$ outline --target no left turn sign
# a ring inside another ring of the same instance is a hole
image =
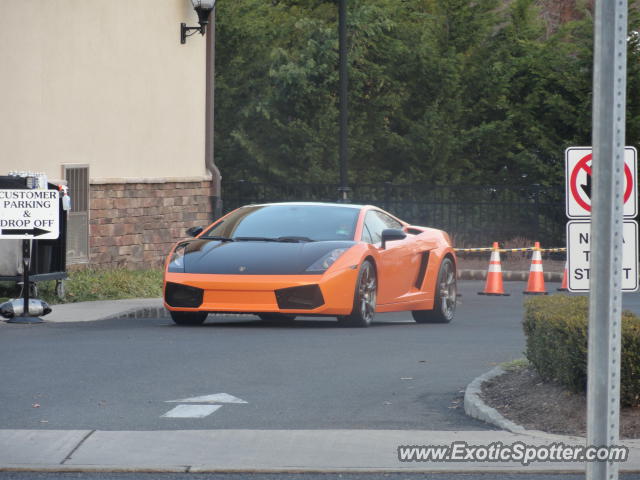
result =
[[[566,183],[566,213],[568,217],[573,219],[590,218],[591,214],[591,194],[592,182],[591,178],[592,168],[592,149],[588,147],[569,147],[565,153]],[[637,150],[633,147],[625,147],[625,159],[624,184],[621,188],[624,200],[624,217],[633,218],[637,215],[637,203],[638,203],[636,186],[637,178]]]

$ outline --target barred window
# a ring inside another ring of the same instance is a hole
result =
[[[67,259],[68,263],[84,263],[88,262],[89,205],[89,166],[85,165],[69,164],[70,165],[63,165],[64,173],[64,178],[67,182],[69,193],[71,200],[71,209],[68,213],[67,238]]]

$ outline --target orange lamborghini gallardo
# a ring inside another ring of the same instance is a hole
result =
[[[174,246],[167,260],[164,277],[164,303],[176,324],[195,325],[203,323],[209,312],[252,313],[266,320],[293,319],[297,316],[336,316],[343,325],[365,327],[371,323],[376,312],[410,311],[417,323],[448,323],[453,319],[456,305],[456,257],[448,235],[440,230],[410,225],[374,206],[321,203],[276,203],[240,207],[205,228],[195,227],[187,231],[194,239],[179,242]]]

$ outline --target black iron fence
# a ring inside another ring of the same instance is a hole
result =
[[[565,222],[564,189],[538,186],[438,186],[414,184],[396,185],[389,183],[377,184],[352,185],[348,200],[353,203],[376,205],[413,224],[439,228],[449,232],[454,238],[456,246],[489,246],[493,241],[506,242],[518,238],[539,241],[544,245],[558,247],[565,246]],[[223,183],[223,195],[225,212],[246,204],[288,201],[312,201],[333,202],[338,201],[338,184],[279,184],[238,181]]]

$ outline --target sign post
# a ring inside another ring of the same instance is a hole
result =
[[[31,317],[29,310],[30,292],[29,275],[31,251],[30,250],[30,240],[24,239],[22,240],[23,266],[23,300],[24,302],[22,315],[18,316],[18,321],[15,317],[9,320],[10,323],[39,323],[43,321],[37,317]]]
[[[592,169],[593,173],[591,201],[592,225],[597,227],[591,229],[590,287],[588,337],[587,406],[587,444],[597,446],[612,446],[618,444],[619,437],[621,321],[622,293],[621,289],[623,246],[624,193],[621,186],[625,184],[625,134],[627,39],[627,0],[596,0],[594,15],[593,124],[592,130],[593,154]],[[618,464],[600,461],[587,463],[587,480],[603,479],[614,480],[618,479]]]
[[[31,242],[34,238],[43,239],[57,239],[59,235],[59,192],[55,190],[17,189],[13,190],[0,190],[0,239],[22,239],[23,291],[23,306],[22,313],[10,319],[8,323],[41,323],[42,319],[30,315],[29,282],[29,273],[31,260]]]

